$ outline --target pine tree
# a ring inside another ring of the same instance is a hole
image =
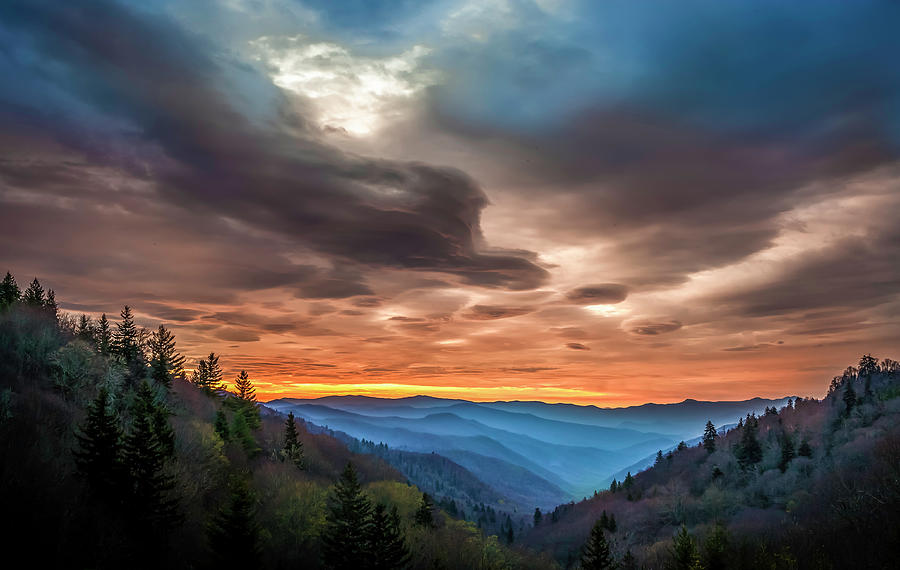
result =
[[[214,562],[218,568],[231,568],[252,569],[261,567],[260,527],[255,518],[255,498],[244,478],[234,478],[230,484],[230,495],[228,505],[220,510],[210,526],[209,533],[209,540]]]
[[[637,570],[638,568],[636,559],[629,548],[624,554],[619,565],[620,570]]]
[[[610,513],[609,518],[608,525],[608,529],[610,533],[615,533],[617,529],[617,524],[614,513]]]
[[[47,314],[57,322],[59,315],[58,306],[55,299],[55,294],[54,290],[50,289],[47,293],[47,297],[44,303],[43,307]]]
[[[123,359],[124,362],[129,365],[136,363],[141,355],[138,339],[138,331],[134,321],[133,312],[129,306],[125,305],[120,314],[122,320],[117,325],[117,331],[114,340],[114,353]]]
[[[601,527],[601,528],[606,529],[608,530],[609,522],[608,515],[606,510],[603,510],[600,518],[599,519],[599,523]]]
[[[587,542],[584,547],[581,558],[581,568],[584,570],[603,570],[615,568],[615,564],[612,557],[609,545],[605,537],[603,528],[598,520],[593,527]]]
[[[235,398],[226,401],[226,403],[234,409],[236,413],[244,414],[249,429],[258,429],[261,425],[261,420],[255,394],[255,390],[247,372],[245,370],[241,370],[235,382]]]
[[[260,451],[255,439],[247,422],[246,415],[239,410],[236,410],[233,416],[230,432],[232,440],[240,443],[247,454],[252,457],[257,455]]]
[[[857,403],[857,399],[855,391],[853,387],[853,382],[848,380],[845,386],[845,390],[843,396],[843,401],[845,405],[845,414],[849,415]]]
[[[103,312],[96,328],[96,343],[99,353],[104,356],[110,354],[112,346],[112,334],[110,329],[109,322],[105,314]]]
[[[747,420],[743,426],[740,442],[736,449],[736,454],[738,461],[743,469],[760,462],[762,458],[762,448],[757,438],[758,428],[758,421],[755,416],[748,415]]]
[[[409,564],[410,556],[409,550],[405,542],[400,525],[400,518],[395,505],[389,513],[384,505],[379,503],[372,512],[368,550],[370,554],[370,564],[368,568],[375,570],[390,570],[406,568]]]
[[[702,568],[696,543],[683,524],[680,530],[675,536],[673,540],[672,554],[673,558],[673,570],[698,570]]]
[[[634,484],[634,479],[630,472],[631,471],[628,471],[624,480],[622,484],[622,489],[623,487],[626,491],[632,488]]]
[[[417,526],[421,526],[426,528],[430,528],[434,526],[434,519],[433,515],[434,505],[432,499],[428,493],[423,493],[420,502],[419,506],[416,511],[414,519]]]
[[[216,413],[214,424],[214,428],[217,434],[221,437],[224,442],[230,441],[230,431],[226,415],[223,410],[219,409]]]
[[[23,303],[31,307],[38,308],[43,308],[46,301],[43,287],[40,284],[37,278],[34,279],[24,293],[21,299]]]
[[[728,533],[724,526],[717,521],[712,530],[708,535],[704,543],[703,561],[705,570],[724,570],[729,566],[727,557],[728,539]]]
[[[303,450],[303,445],[300,440],[293,412],[289,412],[285,425],[284,444],[282,450],[283,457],[288,459],[301,469],[305,469],[305,460]]]
[[[798,450],[798,455],[802,457],[811,458],[813,453],[812,449],[808,441],[804,439],[801,444]]]
[[[123,471],[121,441],[122,435],[117,416],[110,406],[109,394],[106,388],[101,388],[96,398],[89,407],[85,423],[76,434],[78,446],[74,453],[79,471],[86,477],[93,492],[101,496],[113,496],[121,487]]]
[[[325,567],[335,570],[353,570],[368,567],[370,560],[368,549],[371,534],[371,505],[367,497],[363,494],[353,465],[349,462],[330,496],[325,528],[322,539],[322,549]]]
[[[175,337],[164,325],[160,324],[157,330],[151,334],[148,344],[151,355],[151,377],[158,383],[166,387],[171,388],[173,378],[183,374],[184,357],[177,352]]]
[[[226,389],[222,383],[222,370],[219,364],[219,356],[212,352],[204,359],[199,361],[197,368],[191,378],[191,382],[209,394],[213,394],[217,391]]]
[[[20,300],[21,296],[20,290],[16,282],[11,273],[7,272],[0,286],[0,310],[8,308],[15,303]]]
[[[93,321],[92,321],[91,317],[81,313],[76,331],[76,336],[83,341],[90,343],[94,343],[95,339],[95,333]]]
[[[154,411],[156,407],[153,391],[147,382],[143,381],[139,386],[131,410],[133,417],[131,431],[125,438],[124,455],[125,461],[130,473],[130,512],[142,525],[164,531],[177,519],[176,503],[170,496],[175,483],[173,478],[165,473],[164,468],[168,454],[165,443],[161,440]]]
[[[661,450],[658,450],[654,463],[655,466],[659,466],[663,461],[664,458]]]
[[[541,522],[542,518],[542,514],[540,508],[536,508],[533,516],[534,524],[535,527],[539,526]]]
[[[783,433],[780,439],[781,447],[781,459],[779,463],[779,468],[782,473],[786,472],[787,467],[790,462],[796,455],[792,438],[789,433]]]
[[[702,444],[708,453],[713,453],[716,448],[717,431],[714,425],[710,420],[706,424],[702,442]]]
[[[609,490],[614,493],[618,491],[618,487],[619,487],[618,483],[616,479],[612,479],[614,480],[611,482]]]

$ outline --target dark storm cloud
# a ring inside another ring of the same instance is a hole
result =
[[[319,142],[317,133],[307,126],[305,119],[287,110],[287,102],[252,70],[208,42],[180,30],[173,20],[103,1],[64,5],[41,1],[3,4],[3,40],[30,56],[2,62],[25,81],[4,83],[0,96],[13,104],[8,110],[33,118],[66,146],[95,165],[112,166],[149,181],[168,203],[200,215],[225,217],[280,236],[331,257],[338,263],[439,271],[457,275],[470,284],[519,289],[536,287],[548,273],[525,257],[482,253],[480,215],[488,200],[473,180],[459,170],[348,155]],[[300,295],[325,298],[372,294],[364,281],[343,276],[301,283]],[[274,272],[260,277],[262,286],[289,284],[295,276]],[[260,108],[242,108],[243,91],[256,89],[265,94],[253,101]],[[109,148],[128,144],[129,156],[105,152]],[[50,95],[29,97],[43,86]],[[22,180],[22,172],[3,174]]]
[[[628,290],[626,286],[620,284],[608,283],[584,286],[571,290],[566,294],[566,298],[576,304],[615,304],[623,301],[627,298]]]
[[[504,158],[503,179],[536,200],[553,200],[554,207],[538,224],[560,239],[582,239],[591,235],[612,240],[609,257],[628,267],[615,276],[639,289],[680,283],[690,273],[727,264],[767,247],[778,234],[780,214],[819,197],[808,186],[819,181],[835,181],[897,159],[900,154],[900,72],[889,54],[900,52],[900,38],[893,29],[900,16],[898,4],[830,3],[811,14],[807,6],[776,3],[739,2],[690,8],[692,3],[648,2],[629,7],[616,3],[588,2],[571,6],[577,18],[532,17],[507,31],[497,29],[485,42],[462,44],[447,50],[443,63],[466,79],[438,86],[432,91],[432,119],[487,155]],[[515,104],[511,101],[540,101],[540,105]]]
[[[474,305],[470,310],[462,315],[463,318],[471,320],[492,320],[501,319],[519,316],[534,312],[536,309],[533,307],[517,307],[505,306],[483,305]]]

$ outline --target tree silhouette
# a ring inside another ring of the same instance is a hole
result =
[[[611,554],[610,548],[604,534],[604,530],[599,520],[594,524],[587,542],[583,548],[581,559],[581,568],[584,570],[605,570],[614,568],[615,564]]]
[[[406,568],[411,558],[400,527],[400,518],[395,505],[388,513],[386,506],[380,503],[375,506],[371,516],[370,534],[368,547],[371,554],[370,564],[368,567],[374,570],[389,570]]]
[[[218,568],[235,568],[248,569],[259,568],[261,564],[260,529],[255,517],[255,498],[246,481],[240,477],[234,477],[230,484],[230,496],[227,506],[221,508],[210,525],[209,540],[214,562]]]
[[[88,410],[84,425],[76,433],[78,447],[74,454],[79,471],[85,475],[92,490],[96,495],[108,498],[115,495],[121,488],[123,472],[121,441],[122,435],[117,416],[110,406],[109,394],[107,388],[101,388]]]
[[[112,338],[112,334],[106,314],[103,312],[96,328],[95,335],[95,339],[98,352],[102,355],[107,356],[111,351],[113,342]]]
[[[348,463],[330,496],[325,528],[322,537],[322,549],[325,566],[335,570],[354,570],[368,566],[371,558],[368,547],[371,534],[371,505],[367,497],[363,494],[352,464]]]
[[[535,508],[535,511],[533,516],[534,526],[536,527],[540,525],[542,518],[542,514],[540,508]]]
[[[177,518],[176,503],[170,496],[174,486],[174,479],[164,471],[166,460],[169,454],[165,443],[160,437],[153,391],[148,382],[144,381],[139,385],[131,411],[133,417],[131,431],[125,438],[124,455],[125,461],[130,473],[130,499],[129,510],[138,522],[164,532]]]
[[[44,307],[46,300],[44,290],[37,278],[34,278],[33,280],[22,296],[21,301],[28,306],[35,308],[40,308]]]
[[[284,444],[282,450],[283,456],[291,461],[300,469],[304,469],[305,465],[305,461],[303,451],[303,445],[300,440],[293,412],[289,412],[285,425]]]
[[[2,282],[0,282],[0,309],[6,309],[21,299],[21,291],[11,273],[7,272]]]
[[[213,394],[218,390],[225,390],[222,381],[222,371],[219,362],[219,356],[212,352],[204,359],[199,361],[196,371],[192,375],[191,382],[202,389],[208,394]]]
[[[114,339],[114,353],[120,357],[126,364],[131,365],[135,364],[141,355],[138,332],[130,306],[125,305],[120,314],[121,320],[117,325],[117,330]]]
[[[673,540],[672,554],[673,562],[672,568],[675,570],[700,570],[702,567],[696,543],[683,524],[679,531],[675,536]]]
[[[241,370],[235,382],[235,397],[225,402],[234,409],[236,413],[243,414],[250,429],[258,429],[261,425],[261,420],[255,394],[255,390],[247,372],[245,370]]]
[[[707,421],[703,435],[702,444],[708,453],[713,453],[716,448],[717,431],[714,425],[711,421]]]
[[[428,493],[423,493],[418,507],[415,513],[414,519],[416,524],[426,528],[430,528],[434,526],[434,519],[433,515],[434,505],[432,499]]]
[[[175,337],[164,325],[160,324],[157,330],[151,334],[148,344],[151,355],[151,376],[154,380],[167,388],[171,388],[172,378],[183,374],[184,357],[177,352]]]
[[[741,439],[735,451],[739,464],[743,469],[760,462],[762,459],[762,447],[757,438],[758,428],[758,419],[753,415],[748,415],[742,429]]]
[[[779,463],[779,468],[782,473],[786,472],[787,467],[790,462],[796,455],[792,437],[787,433],[783,433],[780,438],[781,452],[781,459]]]

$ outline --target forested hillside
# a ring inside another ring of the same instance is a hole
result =
[[[23,557],[33,566],[67,568],[550,568],[556,564],[510,548],[470,523],[452,518],[378,456],[353,454],[344,443],[326,434],[312,434],[291,417],[260,413],[251,377],[241,370],[232,383],[225,379],[216,353],[194,360],[180,355],[174,335],[162,324],[152,331],[142,329],[127,306],[117,320],[60,314],[54,295],[36,280],[23,292],[9,273],[0,285],[0,508],[7,523],[4,543],[15,547],[7,560]]]
[[[560,506],[551,513],[543,513],[523,542],[553,555],[567,568],[585,561],[585,567],[709,569],[732,568],[895,568],[900,554],[900,364],[888,358],[881,362],[866,354],[857,367],[850,367],[833,379],[825,400],[798,399],[779,409],[770,406],[761,416],[748,415],[734,428],[721,433],[708,421],[703,439],[695,446],[681,445],[670,453],[659,453],[653,467],[612,483],[609,489],[585,501]]]

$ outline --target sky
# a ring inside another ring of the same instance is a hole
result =
[[[864,354],[900,358],[900,34],[900,3],[890,2],[459,0],[277,0],[83,1],[9,0],[0,4],[0,263],[24,285],[37,275],[71,314],[114,315],[128,302],[143,327],[169,326],[190,363],[215,350],[229,377],[248,369],[262,399],[351,393],[393,397],[421,394],[477,400],[522,399],[618,406],[642,403],[823,395],[830,378]]]

